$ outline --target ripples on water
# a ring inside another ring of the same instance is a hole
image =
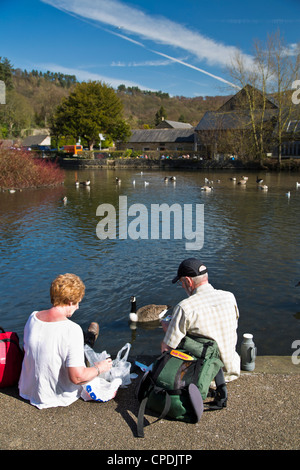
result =
[[[132,354],[158,353],[162,332],[160,328],[131,330],[128,325],[129,299],[133,293],[137,296],[138,306],[150,303],[166,303],[174,306],[184,295],[184,290],[171,284],[179,263],[186,257],[197,256],[208,266],[211,283],[217,288],[233,291],[237,299],[240,311],[239,344],[243,333],[252,332],[260,354],[292,355],[291,343],[299,338],[300,292],[294,285],[300,280],[299,242],[300,190],[296,189],[297,174],[261,174],[270,190],[266,193],[257,189],[256,175],[250,174],[246,189],[229,180],[230,173],[178,172],[176,184],[163,182],[164,172],[146,171],[142,176],[139,171],[123,171],[93,170],[78,172],[79,180],[91,179],[91,188],[75,187],[75,172],[68,170],[64,187],[10,194],[0,193],[1,229],[0,233],[1,277],[0,325],[7,329],[15,329],[22,340],[24,325],[30,312],[49,307],[49,289],[52,279],[59,273],[74,272],[82,278],[86,286],[86,295],[73,319],[84,328],[93,320],[100,322],[101,334],[96,347],[114,354],[127,342],[132,342]],[[200,251],[186,251],[185,240],[174,240],[171,231],[171,240],[119,240],[99,240],[96,235],[96,226],[100,219],[96,214],[97,207],[104,203],[112,204],[118,211],[120,195],[127,196],[128,207],[135,203],[144,204],[150,212],[150,204],[194,204],[204,204],[204,245]],[[200,190],[205,176],[222,182],[214,183],[214,192],[206,193]],[[122,177],[121,185],[115,185],[115,176]],[[61,200],[66,194],[68,199],[66,206]],[[285,195],[290,189],[291,197]]]

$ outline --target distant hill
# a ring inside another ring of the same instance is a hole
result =
[[[127,88],[122,84],[116,91],[124,106],[124,116],[132,128],[155,127],[155,115],[162,106],[166,112],[166,118],[170,120],[187,122],[194,126],[196,126],[206,111],[218,109],[223,103],[229,99],[229,96],[202,97],[188,98],[181,96],[170,97],[167,93],[159,92],[143,91],[136,87]],[[43,127],[47,126],[47,118],[51,115],[55,108],[61,101],[63,97],[68,96],[75,86],[77,82],[75,77],[52,73],[48,72],[44,74],[36,71],[28,72],[15,71],[13,78],[14,88],[18,93],[26,98],[34,111],[36,117],[39,124]]]
[[[119,87],[117,93],[124,105],[124,115],[132,128],[143,128],[144,126],[155,127],[155,115],[162,106],[166,113],[165,118],[170,120],[177,121],[187,122],[194,126],[196,126],[206,111],[218,109],[223,103],[229,99],[229,96],[202,97],[188,98],[181,96],[170,97],[167,93],[157,92],[145,92],[135,88],[125,88],[122,92]]]
[[[29,71],[18,69],[14,69],[6,57],[2,61],[0,56],[0,80],[5,79],[6,83],[10,83],[7,93],[11,94],[11,101],[14,111],[20,111],[15,113],[16,117],[20,121],[16,127],[15,123],[15,132],[21,132],[21,128],[45,128],[49,127],[51,116],[63,98],[68,96],[76,86],[77,80],[75,76],[49,72],[44,73],[36,70]],[[196,127],[205,112],[215,110],[228,100],[229,96],[223,96],[186,98],[182,96],[170,97],[168,93],[145,91],[141,90],[137,87],[127,87],[120,85],[116,91],[124,106],[124,117],[133,129],[142,128],[155,128],[155,115],[163,107],[165,114],[165,119],[187,122]],[[3,127],[3,119],[0,113],[0,138],[1,136],[1,124]]]

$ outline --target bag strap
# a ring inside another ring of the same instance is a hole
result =
[[[218,373],[215,378],[216,388],[213,395],[214,399],[214,401],[210,403],[209,404],[209,409],[212,410],[216,410],[224,408],[227,406],[228,393],[227,392],[227,386],[225,381],[224,374],[222,369],[221,367]]]
[[[149,396],[146,396],[141,402],[139,409],[137,423],[137,436],[140,437],[144,437],[144,416],[147,403]],[[154,387],[154,392],[157,393],[164,393],[165,397],[165,402],[164,407],[160,415],[153,423],[154,423],[162,419],[168,414],[171,404],[171,400],[170,396],[168,392],[162,388],[158,387]]]
[[[0,339],[0,342],[4,342],[5,343],[9,342],[15,344],[17,347],[19,351],[22,355],[23,356],[24,356],[24,352],[22,348],[20,347],[19,343],[12,339],[8,338],[3,338],[5,339]]]

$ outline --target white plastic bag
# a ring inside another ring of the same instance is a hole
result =
[[[91,366],[92,366],[97,362],[103,361],[104,360],[110,357],[110,355],[105,351],[104,351],[100,353],[96,353],[91,347],[86,344],[84,346],[84,350],[85,356]],[[102,373],[100,376],[105,378],[105,373]]]
[[[127,361],[131,345],[130,343],[126,343],[123,347],[118,353],[116,358],[112,361],[112,368],[107,372],[106,379],[111,381],[117,378],[122,379],[122,383],[121,387],[125,387],[131,383],[130,373],[131,363]],[[122,358],[122,353],[124,354]]]
[[[116,359],[112,361],[112,368],[107,372],[102,373],[91,381],[82,386],[81,398],[86,401],[93,400],[103,402],[105,402],[115,397],[116,394],[119,387],[125,387],[131,383],[130,372],[131,363],[127,361],[128,356],[131,346],[128,342],[118,353]],[[91,366],[96,362],[99,362],[111,356],[105,351],[97,353],[89,346],[85,344],[84,349],[85,355]],[[123,352],[125,354],[121,357]]]
[[[122,379],[115,379],[111,382],[108,381],[98,376],[94,379],[88,383],[84,384],[82,387],[81,398],[85,401],[89,401],[93,400],[94,401],[105,402],[115,397],[116,393],[122,382]]]

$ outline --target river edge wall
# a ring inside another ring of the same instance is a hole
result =
[[[130,158],[104,159],[61,158],[59,161],[60,166],[66,169],[107,169],[114,170],[124,169],[157,170],[166,170],[170,171],[179,169],[186,170],[251,170],[255,171],[264,170],[273,170],[277,171],[281,170],[296,171],[300,171],[300,162],[293,160],[286,160],[280,164],[275,160],[269,160],[261,164],[257,162],[243,162],[239,160],[234,161],[230,160],[223,161],[209,160],[181,159],[165,159],[161,160],[155,159],[136,159]]]

